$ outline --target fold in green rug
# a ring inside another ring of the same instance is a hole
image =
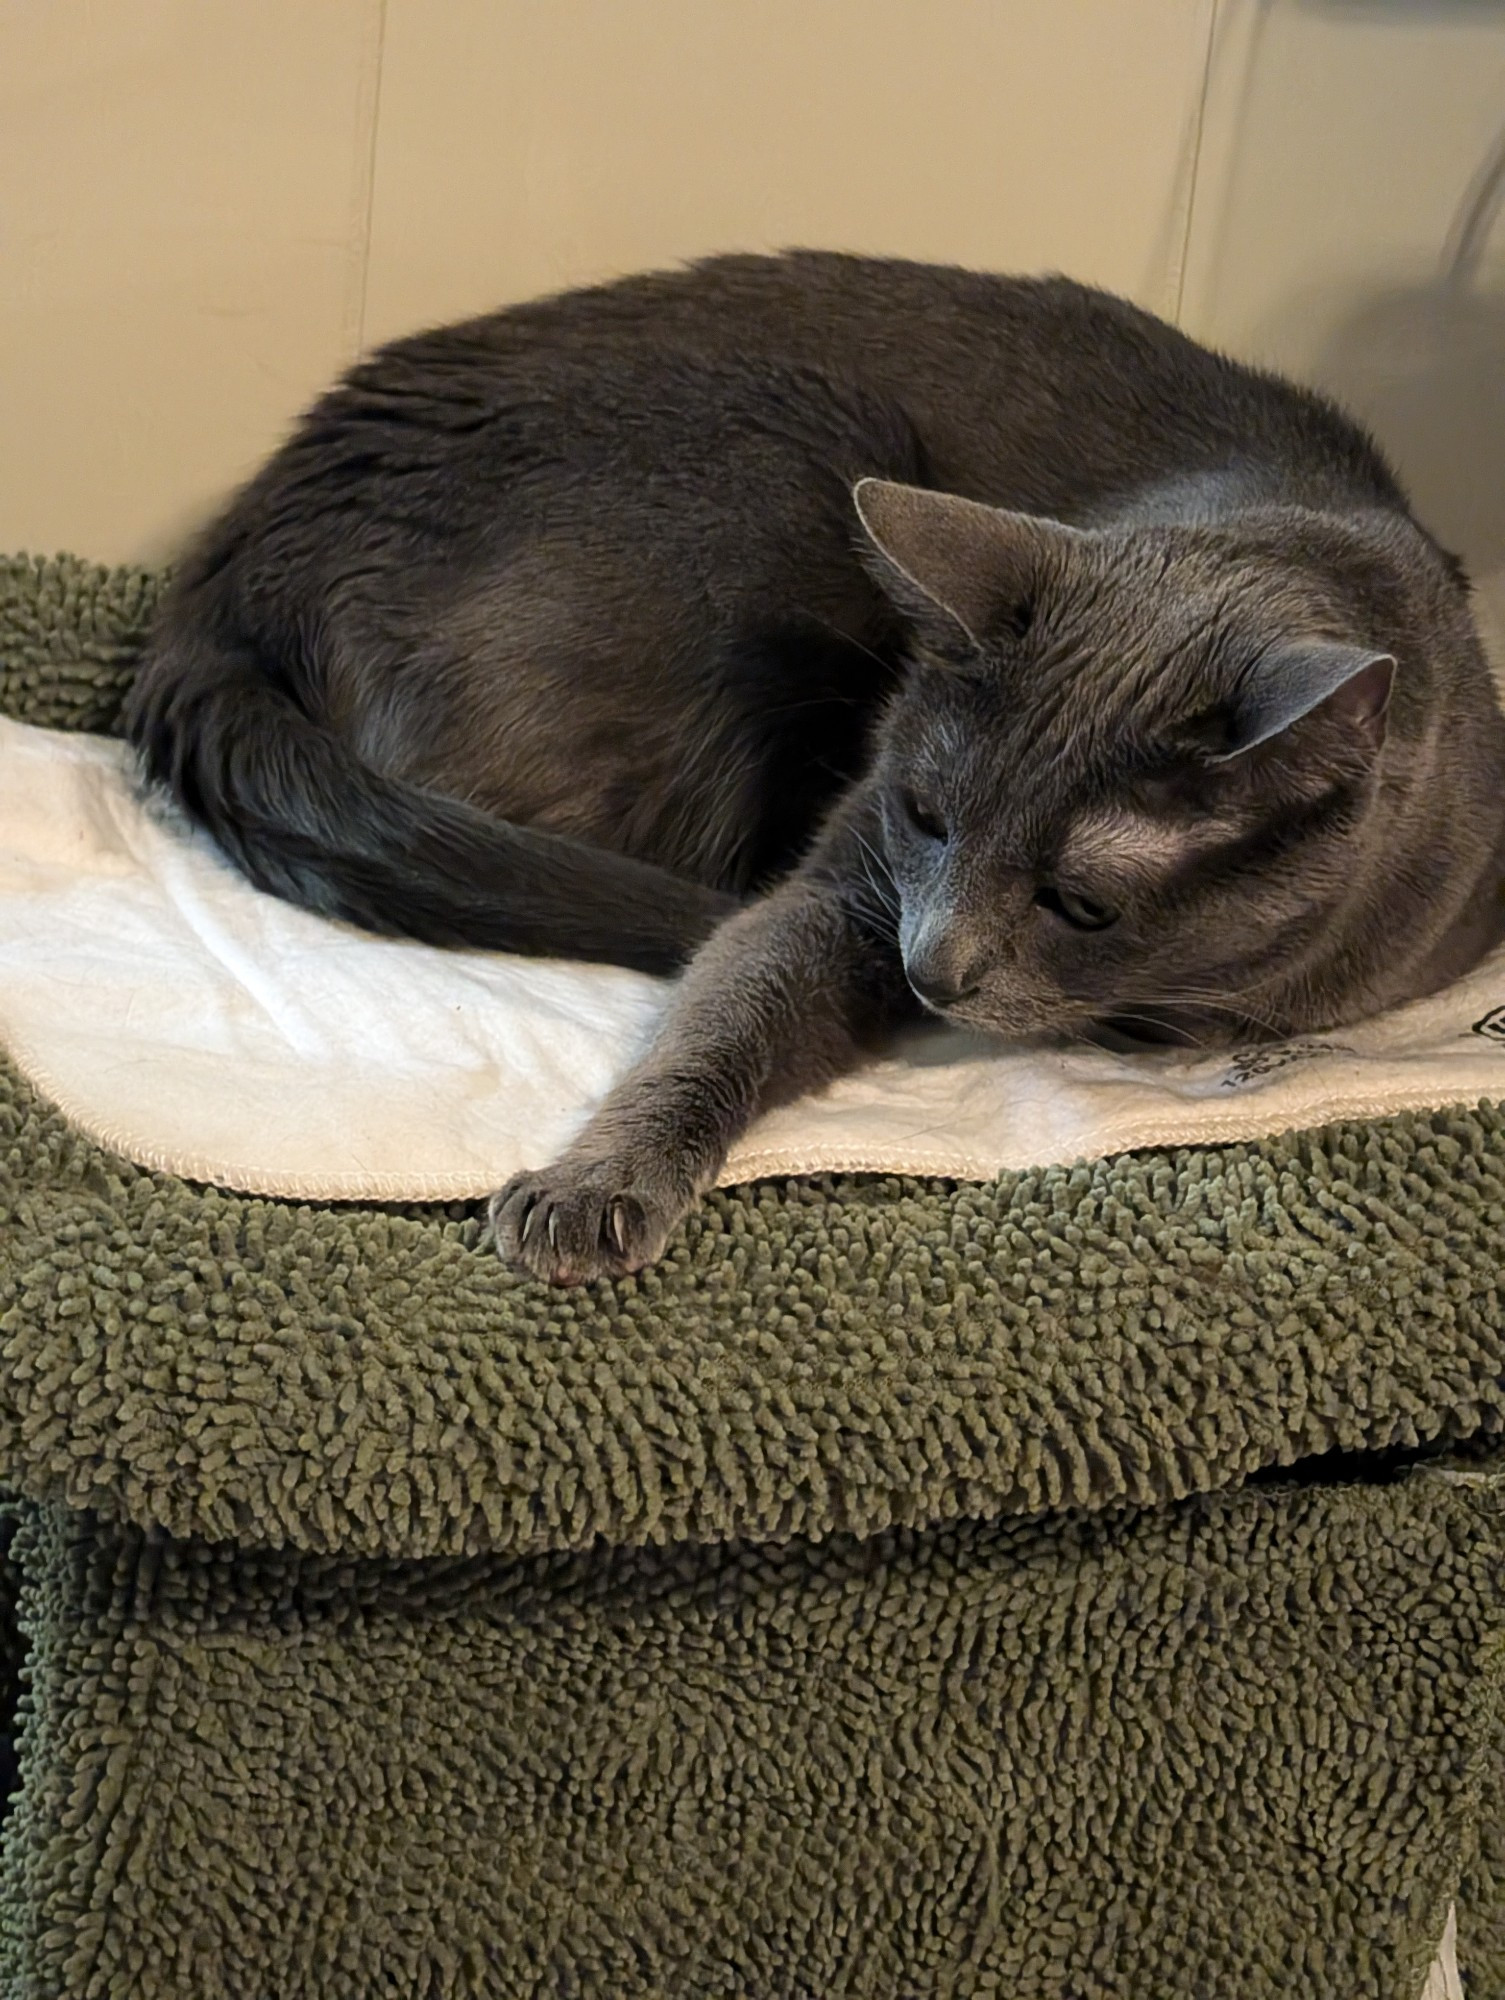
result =
[[[106,1155],[0,1070],[0,1463],[18,1766],[0,1866],[0,1991],[7,1996],[650,1996],[999,1995],[1011,2000],[1415,1999],[1453,1903],[1471,2000],[1505,1993],[1501,1684],[1505,1677],[1505,1325],[1498,1274],[1505,1210],[1505,1114],[1489,1107],[955,1186],[875,1179],[769,1184],[712,1198],[642,1278],[560,1295],[502,1272],[470,1211],[307,1208],[183,1185]],[[51,727],[111,728],[156,585],[148,574],[19,561],[0,565],[0,710]]]

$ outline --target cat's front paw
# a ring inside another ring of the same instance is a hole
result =
[[[497,1250],[503,1261],[558,1285],[575,1285],[594,1278],[623,1276],[641,1269],[661,1255],[670,1231],[691,1205],[692,1195],[647,1185],[642,1173],[610,1161],[577,1165],[563,1160],[544,1170],[517,1175],[489,1203]]]

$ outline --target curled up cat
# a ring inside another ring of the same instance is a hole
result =
[[[898,1024],[923,1013],[1013,1039],[1119,1036],[1198,1047],[1333,1028],[1447,984],[1505,935],[1505,731],[1459,567],[1423,530],[1374,444],[1328,401],[1216,355],[1127,303],[1062,279],[1019,280],[909,263],[809,252],[724,258],[522,306],[383,348],[323,398],[183,563],[162,614],[128,716],[147,769],[261,887],[336,919],[440,943],[683,971],[656,1040],[556,1163],[516,1178],[491,1204],[501,1255],[558,1283],[631,1272],[653,1260],[753,1118],[862,1062]]]

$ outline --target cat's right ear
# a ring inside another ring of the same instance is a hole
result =
[[[940,658],[965,662],[1003,634],[1018,636],[1028,625],[1042,577],[1080,532],[1053,521],[994,508],[960,497],[871,477],[859,481],[852,492],[857,516],[868,540],[864,553],[871,574],[929,647]]]

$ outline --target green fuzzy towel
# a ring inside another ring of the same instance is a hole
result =
[[[563,1295],[507,1275],[485,1250],[474,1211],[302,1207],[194,1187],[134,1168],[82,1139],[8,1069],[0,1070],[0,1453],[10,1622],[0,1659],[17,1680],[19,1782],[0,1859],[0,1994],[366,2000],[368,1996],[1004,1996],[1006,2000],[1415,2000],[1452,1902],[1472,2000],[1505,1995],[1500,1684],[1505,1677],[1505,1340],[1498,1267],[1505,1199],[1505,1115],[1493,1107],[1009,1177],[981,1188],[878,1179],[764,1184],[708,1199],[652,1272]],[[54,727],[112,727],[156,581],[68,562],[0,564],[0,710]]]

